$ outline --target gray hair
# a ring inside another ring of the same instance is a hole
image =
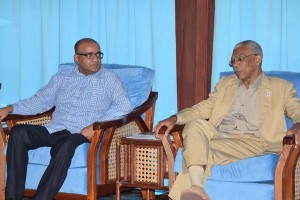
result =
[[[262,59],[263,55],[263,52],[261,47],[257,42],[250,40],[244,40],[246,41],[239,42],[239,43],[235,45],[234,50],[239,47],[244,46],[245,46],[252,50],[253,52],[253,53],[257,54],[261,56]]]

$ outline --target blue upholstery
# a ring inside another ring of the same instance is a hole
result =
[[[42,147],[36,150],[31,150],[28,152],[29,156],[29,163],[43,165],[48,165],[50,160],[50,151],[49,153],[50,147]],[[78,147],[76,150],[70,166],[71,168],[82,167],[86,167],[87,165],[87,157],[89,145],[90,144],[86,143],[79,146]]]
[[[71,193],[78,194],[86,195],[87,193],[87,168],[85,167],[80,167],[76,168],[70,168],[67,175],[66,179],[60,191],[61,192]],[[36,189],[41,178],[47,166],[46,165],[30,164],[28,166],[27,172],[26,187],[28,189]],[[99,171],[97,171],[97,182],[99,185]]]
[[[212,168],[212,173],[209,179],[211,180],[220,181],[243,182],[266,182],[274,180],[274,173],[279,156],[276,154],[266,154],[268,155],[259,156],[241,160],[228,165],[217,165]],[[257,173],[257,169],[259,169],[262,173]]]
[[[276,154],[266,154],[268,155],[259,156],[240,160],[230,164],[224,165],[214,165],[212,168],[211,175],[209,176],[209,180],[219,181],[238,182],[266,182],[274,180],[274,173],[279,156]],[[181,168],[182,160],[182,156],[177,156],[175,162],[174,171],[179,172]],[[178,149],[178,155],[182,155],[182,149]],[[262,172],[264,173],[257,173],[257,169]]]
[[[205,188],[212,200],[252,200],[254,199],[259,200],[274,200],[274,173],[279,157],[277,154],[266,154],[268,155],[259,156],[240,160],[230,164],[224,165],[216,165],[212,167],[211,175],[209,176],[205,186]],[[293,83],[297,91],[298,98],[300,93],[300,73],[279,71],[268,71],[264,74],[271,76],[282,78],[288,80]],[[181,148],[176,157],[174,168],[175,172],[179,172],[181,168],[182,158]],[[287,128],[291,128],[292,124],[291,120],[286,117]],[[222,72],[220,78],[234,73],[232,72]]]
[[[154,70],[139,66],[138,66],[107,64],[102,65],[108,69],[110,69],[118,74],[128,92],[130,98],[135,107],[139,106],[146,101],[151,91],[152,84],[154,75]],[[60,191],[61,192],[73,193],[80,194],[87,194],[87,160],[89,145],[91,144],[81,144],[76,150],[66,179]],[[50,147],[43,147],[38,149],[29,151],[29,162],[27,171],[26,188],[29,189],[36,189],[40,179],[46,168],[50,160]],[[68,63],[66,64],[62,64],[59,66],[59,70],[63,70],[76,67],[74,63]],[[99,177],[97,174],[97,183],[99,183]],[[98,162],[98,167],[99,165],[99,159]]]
[[[209,180],[206,184],[205,188],[211,198],[211,200],[274,200],[274,183],[272,182],[261,182],[257,183],[253,182],[242,183],[238,182],[229,182],[217,181]]]

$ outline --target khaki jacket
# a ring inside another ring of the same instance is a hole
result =
[[[297,97],[295,87],[294,89],[293,84],[283,79],[281,79],[264,75],[259,90],[259,109],[260,131],[260,138],[262,145],[267,151],[278,152],[282,149],[282,140],[286,133],[287,129],[286,130],[285,114],[292,119],[293,123],[300,122],[300,101]],[[236,75],[232,75],[223,78],[216,84],[214,92],[210,94],[208,99],[204,100],[190,108],[185,109],[177,113],[177,120],[176,124],[185,124],[194,119],[200,118],[209,120],[216,127],[220,124],[229,110],[234,100],[240,82]]]

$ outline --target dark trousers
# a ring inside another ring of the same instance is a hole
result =
[[[90,141],[80,134],[71,134],[69,131],[65,130],[60,131],[50,134],[46,128],[42,126],[32,125],[18,125],[13,127],[10,133],[7,150],[7,178],[5,196],[6,194],[6,199],[21,200],[24,192],[28,160],[28,150],[36,149],[40,147],[52,147],[50,152],[51,156],[51,160],[40,181],[34,197],[35,200],[52,200],[61,187],[67,175],[67,172],[70,166],[72,158],[75,152],[75,149],[81,144],[89,142]]]

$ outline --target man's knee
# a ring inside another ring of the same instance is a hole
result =
[[[70,137],[66,137],[60,140],[56,145],[52,147],[50,153],[52,157],[56,156],[65,157],[67,159],[73,156],[75,152],[76,146],[75,147],[74,143]]]
[[[73,141],[69,139],[66,139],[63,143],[61,149],[62,147],[62,151],[67,151],[71,152],[75,151],[76,147],[77,146],[75,146]]]
[[[193,120],[185,125],[183,132],[183,135],[192,135],[205,134],[210,131],[213,131],[212,128],[214,128],[207,120],[201,119],[195,119],[197,120]]]
[[[10,131],[9,139],[10,141],[15,140],[23,140],[26,135],[27,137],[28,131],[27,125],[15,125],[15,127],[14,125]]]

